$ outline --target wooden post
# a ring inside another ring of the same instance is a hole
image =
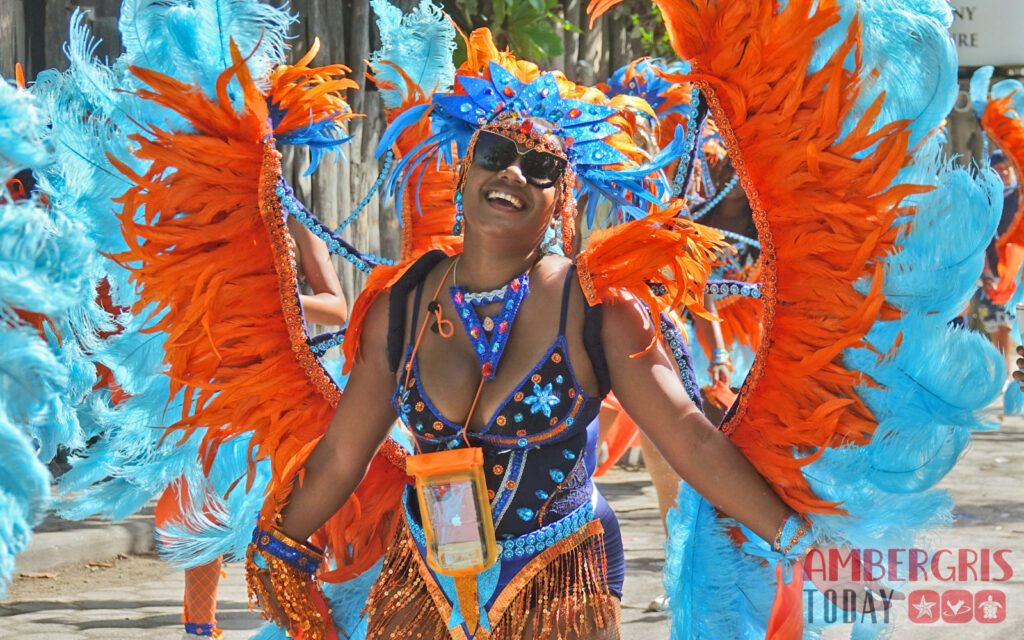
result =
[[[48,69],[52,68],[63,71],[67,69],[68,65],[66,57],[63,51],[63,46],[68,37],[70,17],[73,9],[66,0],[38,0],[45,3],[44,54],[44,68]]]
[[[26,62],[26,41],[24,27],[24,10],[23,0],[0,0],[0,73],[5,78],[14,78],[16,62]]]
[[[593,85],[596,81],[600,72],[604,47],[604,40],[605,24],[608,20],[607,15],[597,19],[592,29],[584,28],[579,37],[579,48],[578,57],[579,69],[577,82],[588,85]],[[585,15],[582,9],[580,14]]]
[[[562,69],[569,79],[576,81],[581,75],[579,66],[580,46],[580,34],[575,32],[566,32],[563,37],[565,52]],[[587,30],[586,18],[583,14],[580,0],[568,0],[564,3],[565,11],[565,18],[583,30]]]

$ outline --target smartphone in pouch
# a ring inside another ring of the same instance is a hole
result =
[[[436,572],[454,577],[475,575],[497,561],[497,547],[484,474],[482,448],[459,448],[443,451],[406,457],[406,470],[416,478],[416,490],[427,548],[427,563]]]

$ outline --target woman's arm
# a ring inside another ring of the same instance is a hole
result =
[[[613,388],[624,410],[632,417],[677,473],[712,504],[745,525],[770,543],[792,510],[787,507],[739,450],[705,418],[688,397],[671,358],[660,341],[646,354],[630,358],[647,348],[656,329],[647,311],[635,298],[625,297],[618,304],[604,304],[602,337]]]
[[[348,317],[348,306],[337,273],[326,244],[303,225],[289,217],[288,229],[297,246],[299,265],[313,293],[299,295],[306,320],[316,324],[328,326],[344,326]]]
[[[340,509],[361,481],[374,454],[386,437],[397,416],[389,401],[395,385],[395,377],[388,366],[386,352],[386,337],[388,325],[388,295],[382,294],[369,309],[361,339],[361,357],[355,364],[327,430],[321,441],[315,447],[305,465],[301,484],[297,483],[282,514],[281,531],[294,540],[305,540],[330,517]]]

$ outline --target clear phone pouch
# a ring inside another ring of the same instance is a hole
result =
[[[482,571],[497,560],[497,551],[493,523],[487,498],[482,448],[463,448],[439,452],[415,455],[407,458],[407,471],[416,478],[416,490],[426,542],[428,564],[435,572],[456,577],[474,575]]]

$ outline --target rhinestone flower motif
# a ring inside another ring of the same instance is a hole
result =
[[[522,401],[530,407],[530,414],[542,412],[546,418],[551,416],[551,408],[559,404],[560,400],[558,396],[553,392],[552,383],[548,383],[543,388],[536,382],[533,386],[533,395],[527,397]]]

